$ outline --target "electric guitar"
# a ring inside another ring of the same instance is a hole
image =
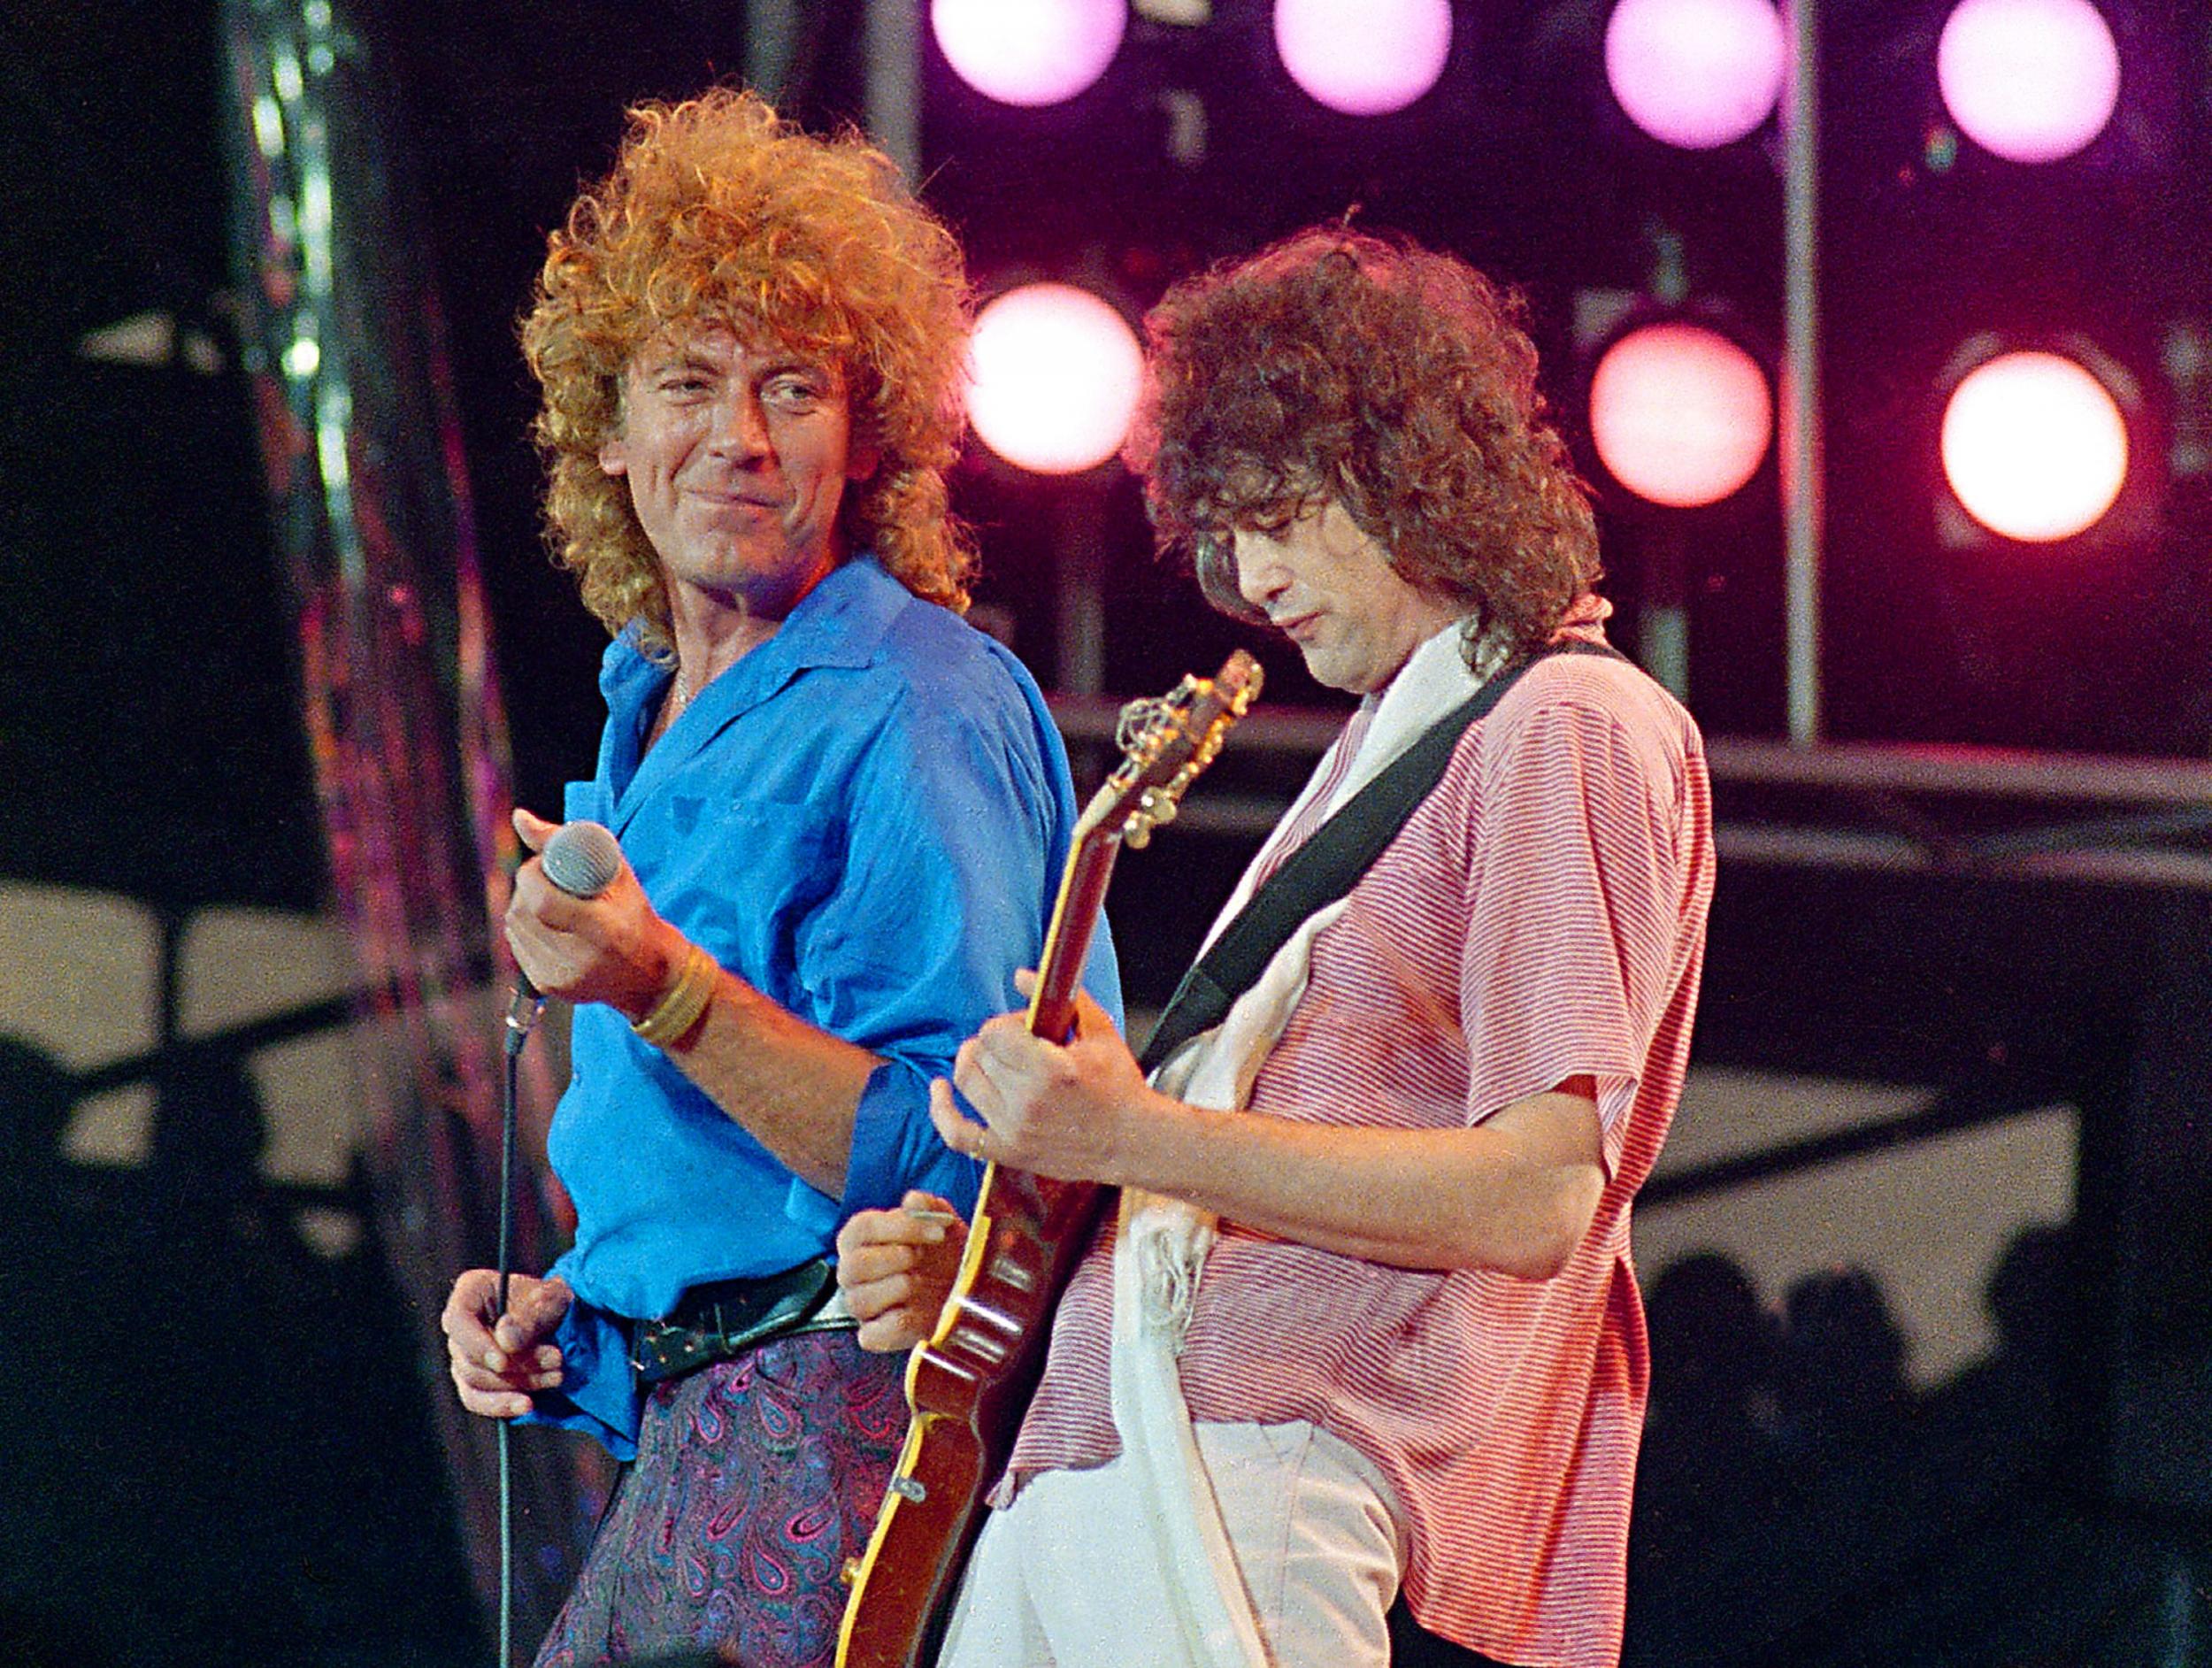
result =
[[[933,1660],[964,1566],[982,1522],[984,1495],[1002,1473],[1043,1365],[1052,1310],[1086,1249],[1110,1190],[1096,1184],[1052,1180],[993,1164],[986,1168],[961,1266],[932,1336],[911,1352],[905,1379],[910,1425],[865,1553],[849,1571],[853,1584],[841,1630],[836,1668],[924,1668]],[[1256,696],[1263,679],[1258,663],[1240,650],[1212,680],[1187,677],[1166,696],[1125,708],[1118,742],[1125,756],[1079,819],[1025,1020],[1031,1034],[1061,1041],[1072,1028],[1076,988],[1119,848],[1144,846],[1155,826],[1172,819],[1182,795]]]

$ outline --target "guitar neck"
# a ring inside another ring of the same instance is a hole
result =
[[[1055,1042],[1064,1042],[1072,1029],[1077,990],[1121,843],[1120,836],[1094,826],[1094,816],[1087,811],[1070,854],[1041,956],[1037,983],[1025,1018],[1030,1033]]]

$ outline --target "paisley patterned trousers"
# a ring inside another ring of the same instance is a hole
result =
[[[655,1387],[646,1402],[635,1460],[625,1469],[576,1584],[536,1658],[537,1668],[586,1668],[687,1652],[750,1668],[829,1668],[846,1598],[841,1566],[864,1550],[906,1426],[902,1357],[867,1355],[848,1329],[787,1336]]]

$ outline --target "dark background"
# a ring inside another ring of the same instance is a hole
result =
[[[1845,1269],[1766,1310],[1721,1260],[1650,1272],[1656,1382],[1634,1553],[1632,1662],[2173,1664],[2207,1659],[2201,1485],[2187,1442],[2128,1435],[2151,1388],[2185,1432],[2205,1426],[2201,1119],[2206,924],[2193,903],[2137,893],[1745,872],[1717,902],[1701,1061],[1943,1085],[1955,1121],[2057,1098],[2083,1111],[2082,1206],[2069,1231],[2024,1237],[1992,1288],[2004,1343],[1986,1366],[1929,1396],[1909,1387],[1878,1287]],[[1832,9],[1828,65],[1829,708],[1832,734],[2200,757],[2208,742],[2206,467],[2178,443],[2204,428],[2203,394],[2167,363],[2177,331],[2205,330],[2212,30],[2185,0],[2108,6],[2129,80],[2122,120],[2074,164],[2031,176],[1973,154],[1932,163],[1933,5],[1863,0]],[[327,883],[304,752],[284,575],[271,543],[232,311],[213,6],[50,3],[0,25],[0,875],[125,893],[173,925],[213,903],[318,909]],[[80,1084],[19,1038],[0,1037],[11,1250],[0,1284],[0,1661],[137,1664],[463,1662],[485,1656],[426,1407],[435,1393],[373,1239],[338,1261],[307,1257],[248,1167],[200,1142],[136,1172],[89,1172],[51,1155]],[[1694,551],[1692,702],[1709,734],[1773,736],[1783,727],[1775,463],[1734,503],[1663,528],[1609,485],[1583,442],[1577,292],[1640,289],[1669,261],[1755,346],[1779,342],[1779,182],[1772,129],[1710,158],[1676,157],[1628,132],[1594,74],[1600,5],[1463,5],[1444,87],[1402,116],[1359,124],[1308,105],[1281,77],[1257,4],[1223,0],[1203,37],[1140,22],[1100,85],[1053,111],[990,110],[926,63],[925,174],[987,290],[1019,276],[1079,277],[1140,310],[1183,272],[1345,209],[1458,250],[1526,288],[1552,398],[1601,494],[1622,641],[1632,649],[1644,550],[1668,536]],[[600,635],[543,556],[514,325],[543,242],[580,179],[607,165],[626,103],[686,93],[744,63],[742,7],[552,0],[399,0],[372,29],[442,299],[512,725],[518,798],[542,808],[590,762]],[[2138,476],[2116,529],[2049,553],[1946,540],[1929,458],[1943,365],[1973,328],[2091,333],[2139,379]],[[1050,688],[1056,563],[1071,524],[1105,531],[1109,690],[1153,693],[1243,638],[1152,562],[1133,488],[1114,466],[1059,487],[1021,479],[976,451],[956,487],[986,544],[985,603]],[[1226,843],[1124,875],[1114,911],[1135,995],[1156,1002],[1243,854]],[[795,112],[818,125],[860,113],[856,4],[811,7]],[[250,1128],[251,1091],[178,1066],[165,1080],[165,1120]],[[87,358],[88,334],[148,312],[169,319],[175,351],[146,365]],[[1195,90],[1210,114],[1203,165],[1166,160],[1160,88]],[[1328,705],[1291,657],[1259,643],[1279,703]]]

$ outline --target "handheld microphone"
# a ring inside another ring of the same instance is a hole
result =
[[[548,880],[563,892],[578,898],[592,898],[604,890],[621,872],[624,860],[617,840],[611,831],[595,821],[580,820],[565,823],[555,831],[541,854],[541,869]],[[544,999],[526,973],[519,971],[506,1020],[508,1052],[518,1052],[543,1012]]]

